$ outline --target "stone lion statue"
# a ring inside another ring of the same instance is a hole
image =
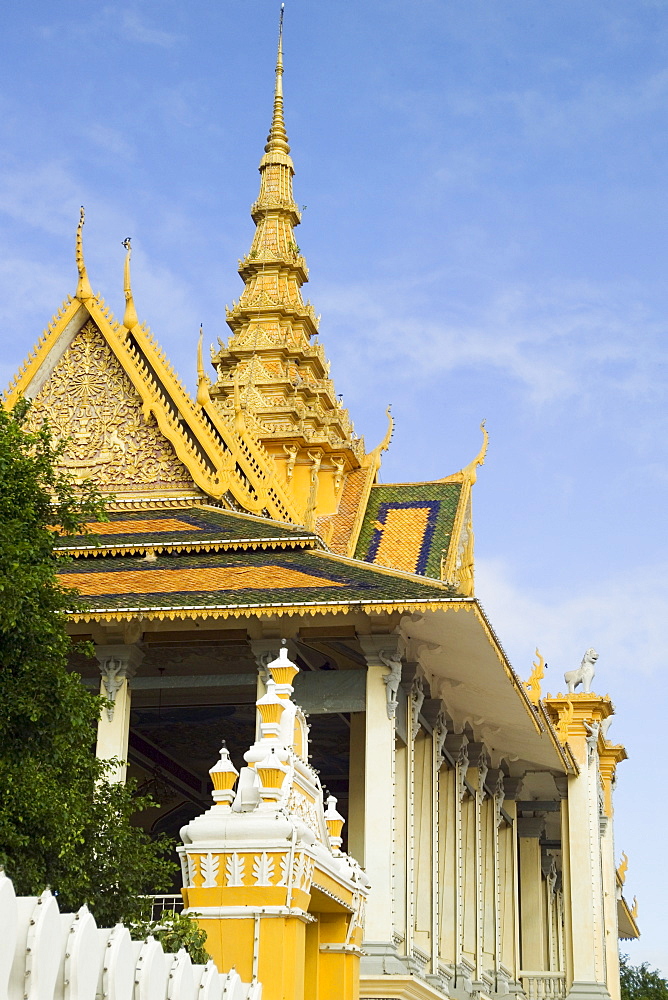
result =
[[[598,654],[593,648],[589,648],[585,653],[579,667],[575,670],[565,672],[564,677],[565,681],[568,686],[568,693],[573,694],[578,686],[582,685],[583,693],[591,693],[591,686],[593,678],[595,674],[595,665],[598,658]]]

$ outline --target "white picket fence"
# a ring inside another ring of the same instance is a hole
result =
[[[178,954],[165,954],[160,943],[152,937],[140,942],[132,941],[128,929],[121,924],[109,929],[98,928],[92,915],[84,905],[76,914],[61,914],[54,896],[47,890],[39,897],[16,897],[12,881],[0,872],[0,1000],[261,1000],[262,988],[259,983],[244,984],[235,970],[222,975],[211,960],[205,966],[194,965],[183,948]]]

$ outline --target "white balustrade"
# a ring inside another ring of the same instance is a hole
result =
[[[166,954],[158,941],[151,936],[141,942],[132,941],[128,929],[120,924],[111,929],[98,928],[92,915],[84,905],[76,914],[60,914],[56,898],[47,890],[39,897],[16,897],[11,880],[0,871],[0,1000],[96,1000],[96,996],[109,1000],[261,1000],[262,988],[260,983],[244,984],[235,970],[221,974],[211,960],[205,965],[194,965],[184,948],[176,954]]]
[[[566,994],[565,983],[565,976],[564,972],[520,971],[520,978],[527,1000],[563,1000]]]

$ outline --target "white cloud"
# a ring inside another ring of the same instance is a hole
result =
[[[460,306],[445,283],[436,309],[433,289],[402,284],[329,288],[319,293],[319,303],[328,318],[328,327],[359,327],[360,335],[346,338],[360,372],[366,371],[359,358],[392,372],[392,379],[404,382],[428,378],[470,366],[488,366],[502,371],[523,385],[531,402],[539,405],[574,396],[581,400],[596,395],[601,385],[634,399],[663,385],[663,374],[657,363],[666,359],[665,325],[646,316],[630,290],[626,293],[585,283],[556,282],[544,288],[515,284]],[[427,291],[433,297],[422,307],[421,301]]]
[[[519,673],[527,677],[531,670],[530,661],[537,644],[550,666],[544,685],[554,693],[563,689],[563,672],[577,666],[586,648],[594,646],[600,654],[599,671],[606,679],[603,683],[606,690],[627,678],[630,670],[647,678],[656,676],[665,670],[668,635],[668,564],[629,567],[628,571],[606,579],[599,578],[585,566],[573,562],[573,580],[567,596],[551,600],[544,589],[528,590],[515,583],[506,565],[500,560],[477,559],[476,564],[476,592]]]
[[[114,156],[129,162],[135,158],[135,150],[133,145],[129,142],[126,134],[122,130],[98,123],[93,123],[86,131],[86,135],[91,142],[106,154],[110,153]]]
[[[27,224],[48,233],[62,233],[64,226],[75,224],[82,198],[82,188],[64,162],[53,160],[34,167],[8,168],[0,172],[0,210],[23,225]]]
[[[120,33],[129,41],[165,48],[171,48],[178,39],[178,35],[150,24],[140,16],[138,11],[126,10],[121,12],[118,20]]]

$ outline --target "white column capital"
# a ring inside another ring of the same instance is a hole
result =
[[[144,652],[134,644],[112,644],[96,645],[95,654],[100,666],[101,674],[110,669],[116,670],[120,676],[127,679],[133,676],[144,658]]]
[[[144,658],[144,653],[136,645],[122,644],[111,644],[109,645],[97,645],[95,653],[99,666],[104,694],[111,705],[107,709],[107,718],[111,722],[113,718],[115,704],[118,693],[125,682],[135,675],[137,669]]]
[[[385,634],[387,635],[360,635],[358,639],[367,663],[367,670],[378,669],[390,671],[381,676],[386,687],[386,707],[388,720],[394,720],[398,703],[398,693],[402,678],[403,666],[400,646],[401,638],[397,635]]]
[[[404,642],[398,634],[383,634],[381,635],[358,635],[358,641],[368,665],[387,668],[386,659],[400,655],[400,643]]]
[[[107,779],[113,782],[125,780],[126,764],[128,749],[131,693],[128,682],[135,673],[144,657],[144,653],[136,645],[119,643],[96,645],[96,651],[101,677],[101,695],[106,698],[108,703],[98,723],[98,733],[96,754],[98,758],[108,760],[114,759],[118,762],[113,773]]]

